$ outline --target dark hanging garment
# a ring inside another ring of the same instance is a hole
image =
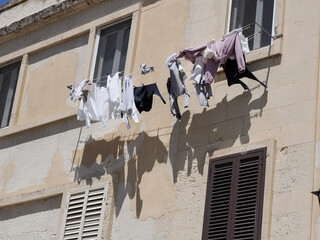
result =
[[[165,103],[166,103],[161,94],[156,84],[155,83],[153,84],[147,85],[134,88],[134,98],[135,104],[139,112],[145,111],[147,112],[151,110],[153,101],[153,95],[155,94],[159,96],[165,105]]]
[[[228,58],[226,62],[226,63],[221,65],[224,70],[228,82],[228,86],[230,86],[234,84],[241,84],[242,87],[246,90],[248,90],[249,89],[247,85],[239,79],[245,77],[246,77],[254,80],[258,82],[267,89],[267,85],[257,79],[255,75],[246,67],[244,72],[243,73],[239,73],[236,59],[231,60],[231,59]]]

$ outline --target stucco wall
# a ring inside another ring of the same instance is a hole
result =
[[[85,74],[84,69],[86,69],[85,62],[86,52],[87,48],[88,36],[83,36],[63,43],[30,56],[28,69],[25,80],[25,87],[23,92],[22,101],[17,124],[21,124],[25,123],[71,109],[78,106],[70,100],[66,85],[73,85],[80,82],[85,79]]]
[[[319,210],[313,197],[310,193],[319,186],[314,181],[319,166],[314,167],[315,153],[319,59],[319,32],[315,31],[319,23],[319,1],[278,1],[276,3],[277,15],[277,28],[282,30],[284,37],[275,41],[280,47],[277,54],[266,58],[262,57],[262,49],[250,54],[248,67],[262,81],[268,84],[267,90],[254,81],[243,79],[251,91],[244,91],[240,85],[228,87],[224,73],[220,71],[213,86],[213,97],[208,108],[200,107],[191,82],[187,81],[187,87],[191,95],[191,101],[188,109],[183,109],[184,97],[180,97],[179,102],[183,114],[180,122],[170,115],[169,104],[163,104],[158,97],[154,96],[153,109],[140,115],[140,123],[132,125],[132,129],[127,130],[124,120],[109,121],[105,129],[98,122],[88,129],[73,116],[17,134],[2,137],[0,143],[0,198],[12,197],[48,188],[81,184],[89,186],[94,182],[106,181],[102,178],[108,174],[115,191],[109,196],[114,202],[106,218],[109,225],[105,238],[124,239],[201,239],[208,164],[211,158],[261,147],[268,146],[268,179],[265,189],[263,221],[263,239],[319,239],[317,232]],[[219,41],[226,30],[228,1],[178,0],[142,1],[136,42],[132,62],[134,86],[156,82],[163,96],[167,101],[166,81],[169,75],[164,60],[171,54],[188,47],[205,42],[213,38]],[[75,107],[68,100],[67,84],[78,82],[80,78],[85,77],[92,40],[86,34],[47,48],[41,41],[45,38],[45,29],[41,28],[35,34],[40,36],[42,51],[31,53],[25,81],[25,87],[18,123],[23,123]],[[50,26],[50,37],[83,26],[115,11],[129,7],[138,1],[107,1],[72,16],[68,25],[66,18]],[[142,76],[139,67],[142,62],[155,67],[155,72]],[[0,49],[0,60],[9,57],[15,41],[5,44],[10,48]],[[24,43],[20,37],[16,43],[24,50],[32,41],[28,38]],[[193,65],[182,59],[183,65],[189,73]],[[121,10],[116,17],[121,18]]]
[[[0,208],[0,238],[3,240],[22,239],[43,240],[56,239],[59,215],[60,214],[61,196],[47,199],[10,207]]]

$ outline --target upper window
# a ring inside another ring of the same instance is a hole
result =
[[[99,43],[98,48],[96,54],[96,58],[93,77],[95,79],[99,79],[104,76],[118,72],[123,73],[125,66],[127,52],[130,32],[131,20],[130,19],[108,27],[98,30],[98,39]]]
[[[15,92],[16,87],[19,73],[20,65],[21,61],[15,63],[7,65],[3,67],[0,67],[0,126],[1,128],[5,127],[9,125],[11,112],[12,109]]]
[[[271,44],[271,38],[266,32],[272,35],[273,16],[274,4],[274,0],[232,0],[230,19],[229,27],[229,31],[238,28],[243,27],[249,24],[253,23],[252,27],[249,28],[243,31],[243,33],[246,37],[255,36],[249,39],[249,44],[250,50],[254,50]]]
[[[227,239],[245,239],[252,240],[261,238],[262,212],[264,184],[265,163],[266,155],[266,148],[248,152],[245,154],[236,154],[211,160],[209,164],[209,169],[206,201],[204,218],[203,233],[202,239],[210,239],[214,240]]]
[[[85,190],[85,191],[76,192],[69,195],[67,205],[67,211],[65,215],[64,226],[63,239],[67,240],[86,239],[101,239],[101,233],[104,216],[104,211],[106,203],[106,198],[107,186],[102,186],[104,187],[99,187]]]

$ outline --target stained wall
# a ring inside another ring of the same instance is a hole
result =
[[[16,117],[16,126],[26,126],[23,131],[2,136],[0,143],[0,204],[12,206],[27,198],[34,199],[52,191],[61,192],[63,202],[69,190],[106,182],[114,187],[108,193],[111,202],[109,211],[106,216],[104,239],[201,239],[209,159],[263,147],[268,148],[263,217],[262,239],[318,239],[319,226],[317,201],[310,193],[318,187],[318,166],[315,161],[316,157],[317,108],[319,68],[319,50],[318,13],[319,1],[276,1],[275,26],[284,36],[274,41],[272,46],[251,53],[247,56],[248,66],[257,77],[268,85],[267,90],[254,81],[244,80],[251,90],[245,91],[238,85],[228,87],[224,73],[220,69],[213,85],[213,96],[210,100],[210,107],[200,107],[190,80],[186,84],[191,96],[189,108],[183,109],[183,96],[179,100],[183,118],[179,122],[170,114],[169,103],[165,104],[155,95],[152,111],[142,113],[138,124],[132,123],[132,129],[128,130],[123,119],[109,121],[105,129],[97,122],[89,129],[72,114],[63,118],[54,117],[38,126],[29,129],[28,124],[78,108],[75,104],[70,102],[66,85],[77,83],[89,76],[94,40],[91,26],[101,26],[134,12],[136,31],[130,46],[132,51],[128,73],[133,73],[135,86],[156,82],[163,96],[167,100],[166,82],[169,73],[164,60],[174,52],[214,39],[220,40],[227,29],[229,1],[177,0],[147,1],[107,1],[95,4],[67,18],[38,29],[33,35],[18,36],[15,41],[5,42],[0,50],[0,60],[6,62],[8,58],[30,51],[20,94],[21,100]],[[142,76],[139,67],[143,62],[155,67],[155,72]],[[61,233],[64,206],[60,208],[56,235]],[[189,73],[193,65],[182,58],[182,64]],[[5,221],[19,223],[18,219]]]

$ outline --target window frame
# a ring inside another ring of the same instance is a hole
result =
[[[8,90],[6,91],[9,91],[12,84],[14,84],[14,86],[12,96],[10,109],[6,109],[8,108],[6,107],[8,99],[5,100],[4,111],[7,111],[6,117],[4,113],[1,118],[0,121],[0,129],[5,129],[3,128],[9,127],[14,120],[12,116],[13,116],[16,108],[16,104],[15,104],[17,96],[17,94],[19,91],[19,81],[21,73],[22,65],[23,65],[22,60],[23,59],[17,59],[19,60],[12,61],[1,66],[0,67],[0,73],[8,68],[11,70],[15,69],[16,66],[16,75],[14,78],[15,80],[10,79],[10,82],[8,86]],[[6,119],[7,124],[3,126],[4,122],[4,119]],[[1,91],[1,87],[0,85],[0,89]],[[7,97],[8,98],[8,94]]]
[[[214,176],[213,171],[215,166],[227,163],[232,163],[232,175],[231,177],[228,214],[228,220],[227,225],[231,225],[231,228],[234,227],[236,209],[235,205],[237,199],[236,198],[238,194],[238,190],[236,189],[237,192],[231,192],[235,190],[235,183],[238,184],[238,178],[240,166],[240,161],[254,157],[258,157],[259,164],[261,164],[258,174],[258,183],[257,190],[258,191],[256,198],[256,211],[257,211],[254,224],[257,225],[257,229],[255,229],[255,235],[260,239],[263,235],[262,229],[263,221],[263,213],[265,193],[266,186],[265,185],[265,180],[267,176],[267,147],[263,147],[243,153],[243,152],[233,154],[212,159],[209,162],[207,183],[205,203],[204,212],[204,216],[202,234],[202,239],[207,239],[209,227],[210,207],[212,201],[213,181]],[[228,227],[227,233],[229,237],[230,231]],[[231,233],[234,234],[234,230],[231,230]]]
[[[129,35],[128,42],[126,57],[125,66],[123,71],[125,72],[126,70],[126,63],[128,59],[130,43],[130,40],[132,33],[131,31],[133,26],[133,16],[128,16],[130,17],[127,17],[117,21],[101,27],[97,27],[95,33],[95,37],[93,55],[92,60],[89,77],[90,79],[94,79],[96,65],[97,63],[97,57],[99,48],[100,40],[100,36],[102,31],[108,28],[119,25],[129,20],[131,20],[130,25],[130,31]],[[119,65],[121,59],[119,57]]]
[[[234,0],[229,0],[228,3],[227,20],[226,27],[226,31],[227,33],[230,32],[230,23],[231,19],[232,1]],[[276,9],[276,5],[278,0],[272,0],[274,1],[273,6],[273,12],[272,19],[271,32],[269,32],[272,37],[275,33],[275,21]],[[270,44],[266,46],[255,48],[257,49],[250,50],[250,52],[257,51],[261,50],[259,49],[267,48],[271,46],[273,46],[274,42],[275,41],[271,38]],[[254,32],[256,32],[256,29],[260,29],[256,24],[252,27],[254,28]],[[260,31],[263,32],[263,30]],[[254,37],[253,41],[255,39]],[[254,41],[253,44],[254,46]],[[259,0],[255,0],[257,1]],[[262,25],[261,23],[260,25]]]
[[[81,239],[82,235],[81,236],[84,226],[84,221],[87,205],[84,203],[87,203],[88,197],[89,192],[92,191],[103,188],[103,196],[101,209],[97,239],[101,239],[103,224],[105,216],[107,200],[107,196],[109,185],[107,184],[99,184],[101,185],[96,185],[92,187],[87,187],[79,189],[75,189],[68,192],[67,195],[64,206],[63,214],[63,218],[61,230],[61,235],[60,239],[64,239],[65,235],[65,231],[67,222],[67,218],[68,214],[69,206],[70,199],[72,195],[84,193],[84,199],[81,216],[78,237],[79,240]]]

